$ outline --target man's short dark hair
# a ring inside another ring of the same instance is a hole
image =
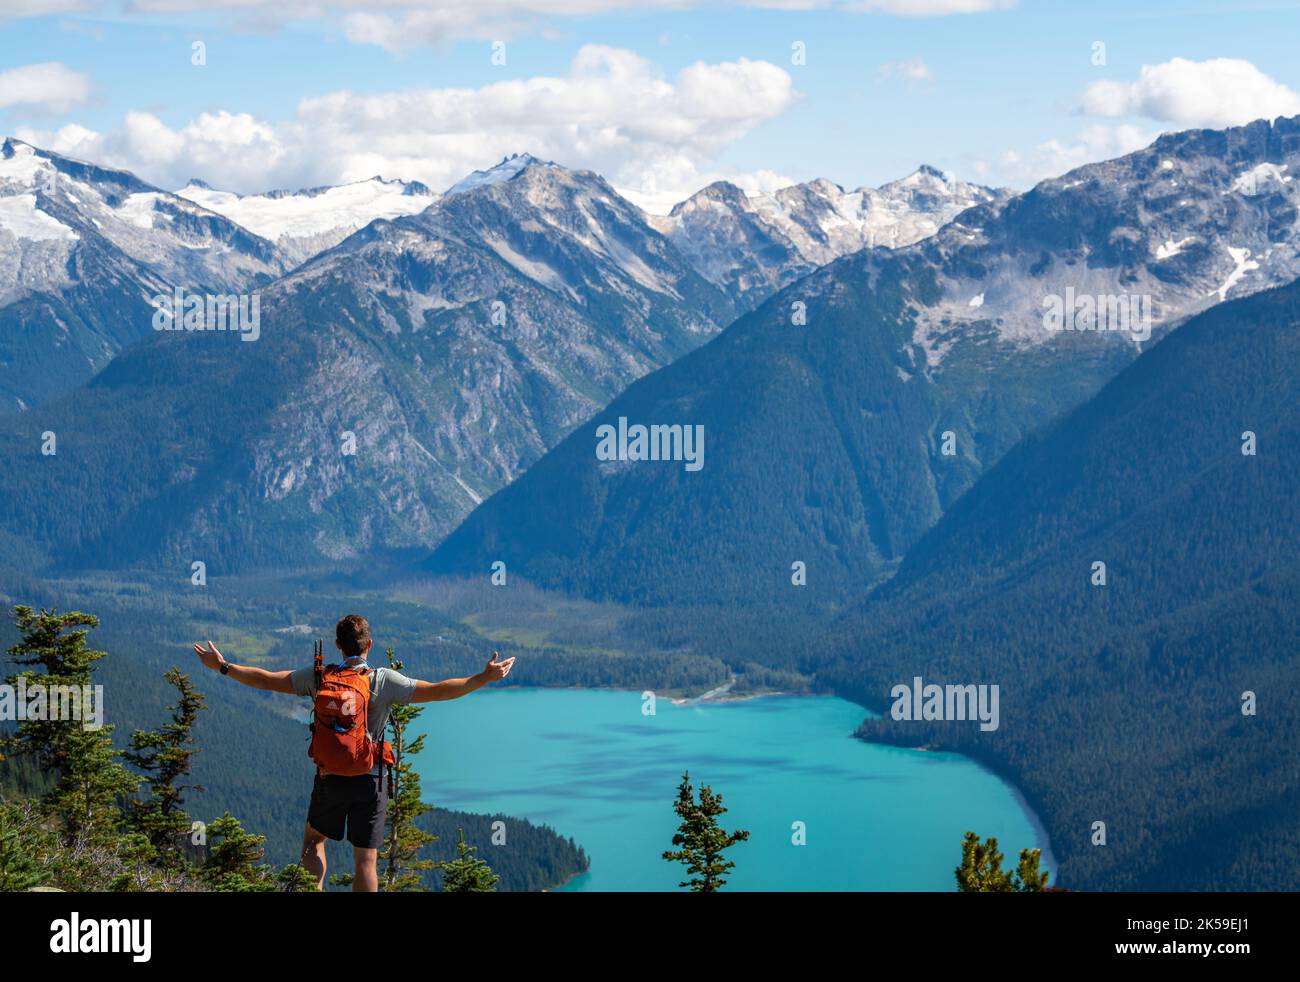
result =
[[[336,625],[336,641],[344,655],[350,658],[359,657],[366,649],[370,640],[370,630],[368,622],[364,617],[354,614],[349,614],[342,618]]]

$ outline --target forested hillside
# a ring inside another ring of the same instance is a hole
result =
[[[887,574],[906,550],[981,471],[1038,422],[1083,399],[1132,355],[1114,342],[1075,350],[1073,358],[1054,348],[1002,356],[983,338],[957,340],[943,372],[928,378],[924,353],[912,343],[914,322],[899,312],[934,293],[933,271],[918,255],[893,260],[881,252],[851,255],[788,288],[699,350],[635,384],[518,479],[475,510],[429,558],[428,570],[470,575],[498,560],[543,586],[586,596],[657,605],[836,600]],[[698,425],[704,430],[703,467],[692,473],[679,461],[598,461],[596,428],[623,418],[630,423]],[[791,590],[791,563],[806,564],[808,590]],[[795,304],[807,304],[808,326],[790,323]],[[945,430],[956,434],[956,453],[946,457],[941,447]]]
[[[869,737],[956,749],[991,763],[1025,789],[1047,823],[1064,885],[1094,889],[1297,889],[1300,831],[1293,820],[1300,797],[1300,759],[1288,751],[1300,741],[1300,658],[1300,428],[1294,412],[1300,395],[1300,288],[1299,284],[1221,306],[1191,321],[1139,359],[1086,404],[1022,443],[973,487],[911,552],[894,579],[842,621],[828,647],[835,654],[817,678],[884,712],[892,685],[922,676],[926,683],[999,684],[1002,725],[991,733],[961,722],[870,721],[862,730]],[[1093,822],[1106,824],[1107,845],[1092,845]]]

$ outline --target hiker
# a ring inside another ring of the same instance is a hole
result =
[[[500,660],[495,650],[483,671],[474,676],[431,682],[411,679],[387,667],[370,668],[365,661],[372,645],[368,620],[352,613],[337,623],[335,644],[343,656],[342,664],[325,666],[319,642],[314,665],[290,671],[273,671],[237,665],[226,660],[211,641],[193,646],[203,665],[252,688],[313,698],[314,704],[310,753],[318,768],[311,796],[300,862],[322,889],[326,875],[325,839],[341,840],[345,833],[355,852],[354,892],[377,891],[377,855],[384,842],[387,801],[392,786],[385,787],[384,773],[393,763],[391,748],[383,738],[391,705],[456,699],[509,674],[515,658]]]

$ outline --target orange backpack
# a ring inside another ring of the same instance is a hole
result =
[[[381,761],[391,766],[394,760],[389,741],[376,742],[371,738],[368,728],[368,712],[374,669],[361,670],[337,665],[324,666],[323,641],[315,642],[314,666],[316,678],[316,692],[310,728],[309,756],[323,773],[342,776],[360,776],[368,773]]]

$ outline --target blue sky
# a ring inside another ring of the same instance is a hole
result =
[[[187,0],[138,0],[142,9],[92,0],[5,0],[37,15],[0,21],[0,129],[71,154],[129,167],[155,183],[175,186],[193,174],[239,191],[356,179],[375,172],[443,185],[516,149],[599,170],[616,185],[668,199],[723,176],[751,188],[825,176],[845,186],[883,183],[928,162],[966,179],[1021,187],[1083,162],[1132,150],[1163,130],[1226,125],[1300,110],[1300,70],[1293,59],[1300,15],[1297,4],[1074,2],[1041,0],[859,0],[858,5],[889,10],[857,12],[837,0],[792,0],[784,10],[735,2],[666,10],[622,0],[408,0],[399,6],[323,0],[320,16],[296,19],[287,0],[224,0],[208,6]],[[899,13],[974,5],[996,8],[969,14],[900,17]],[[504,40],[505,65],[493,63],[493,40]],[[191,64],[195,40],[205,44],[205,65]],[[806,64],[791,63],[796,40],[806,45]],[[1095,42],[1105,44],[1104,64],[1096,64]]]

